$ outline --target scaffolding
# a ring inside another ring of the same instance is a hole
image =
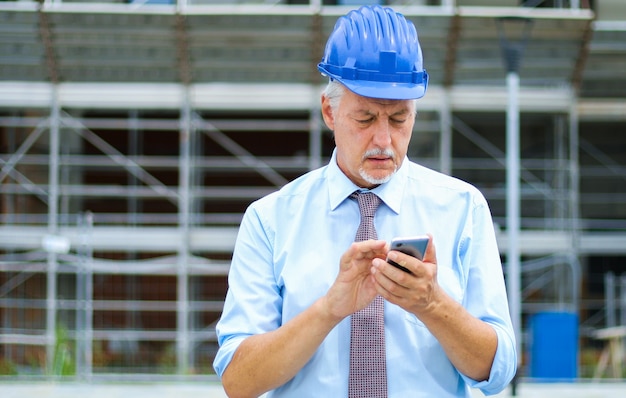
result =
[[[47,2],[0,2],[1,45],[14,51],[0,66],[0,360],[6,374],[68,376],[89,380],[98,377],[212,377],[211,363],[216,349],[214,326],[222,309],[231,254],[241,216],[249,203],[327,161],[333,146],[332,136],[320,119],[319,98],[324,82],[313,69],[324,39],[346,7],[322,4],[214,4],[87,3]],[[593,12],[574,1],[539,8],[442,1],[398,5],[417,24],[432,80],[428,95],[422,100],[408,156],[422,164],[475,183],[488,199],[498,230],[498,243],[504,260],[510,243],[506,233],[506,149],[504,139],[507,92],[494,19],[504,16],[523,16],[536,21],[520,77],[520,233],[522,321],[530,314],[555,308],[596,314],[600,308],[586,305],[581,288],[590,256],[626,256],[626,162],[623,139],[614,134],[626,124],[626,68],[613,68],[611,86],[588,65],[602,65],[603,72],[620,63],[625,50],[615,46],[626,37],[625,25],[594,20]]]

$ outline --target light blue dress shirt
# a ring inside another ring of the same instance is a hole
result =
[[[515,374],[517,363],[514,334],[509,313],[502,269],[489,207],[482,194],[469,184],[405,160],[390,181],[372,189],[383,201],[375,216],[375,225],[379,239],[390,241],[394,237],[431,233],[436,247],[439,285],[474,316],[492,325],[498,335],[498,345],[489,380],[478,382],[459,373],[448,359],[439,343],[418,318],[392,303],[385,302],[386,353],[389,397],[471,397],[470,387],[480,388],[485,394],[494,394],[504,389]],[[229,277],[229,287],[222,316],[216,327],[220,347],[214,362],[215,371],[221,376],[231,360],[236,349],[246,337],[274,330],[306,309],[329,289],[337,276],[340,257],[353,242],[360,218],[358,204],[348,196],[358,188],[338,169],[335,152],[328,165],[308,173],[249,206],[242,221],[235,246]],[[267,397],[346,397],[348,392],[350,321],[349,316],[331,331],[311,359],[291,381],[269,393]]]

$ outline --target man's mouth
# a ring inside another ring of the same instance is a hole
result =
[[[394,158],[393,154],[391,150],[373,150],[367,151],[364,155],[364,160],[368,160],[376,164],[380,165],[386,163],[390,161],[393,163]]]
[[[384,156],[374,156],[372,157],[368,157],[367,159],[375,162],[378,163],[387,161],[392,160],[390,157]]]

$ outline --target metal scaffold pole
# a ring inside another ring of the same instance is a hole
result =
[[[51,105],[51,112],[49,132],[49,159],[48,186],[48,233],[52,238],[58,233],[58,193],[59,174],[58,170],[59,166],[60,132],[60,108],[57,85],[53,85]],[[44,249],[48,251],[47,258],[48,269],[47,274],[46,336],[47,334],[46,353],[46,364],[48,373],[53,375],[54,369],[54,361],[56,340],[57,292],[57,252],[52,248],[46,248],[44,243]]]
[[[532,20],[525,18],[498,18],[496,22],[500,38],[506,72],[507,91],[508,95],[506,117],[507,121],[506,126],[506,201],[507,257],[506,277],[508,288],[510,312],[515,333],[519,364],[522,355],[521,310],[521,268],[519,240],[521,211],[520,184],[520,144],[519,71],[523,50],[529,37],[532,24]],[[513,395],[516,395],[517,375],[512,382]],[[513,35],[517,36],[515,40],[510,40]]]
[[[517,73],[511,72],[507,74],[507,83],[509,99],[507,108],[506,147],[506,182],[507,190],[506,223],[508,248],[507,249],[507,274],[509,302],[513,325],[516,335],[518,354],[521,354],[521,274],[519,241],[520,223],[520,160],[519,151],[520,147],[519,130],[519,105],[517,100],[519,88],[519,77]]]
[[[193,131],[191,120],[191,105],[189,99],[189,91],[186,85],[183,93],[184,101],[181,109],[180,132],[179,195],[179,204],[178,208],[180,237],[177,261],[177,329],[176,347],[177,369],[179,374],[185,374],[189,371],[191,362],[190,352],[191,342],[189,336],[189,283],[188,264],[190,256],[189,247],[191,200],[191,189],[190,185],[192,180],[191,155],[191,146]]]

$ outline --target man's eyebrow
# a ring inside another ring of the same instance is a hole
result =
[[[369,110],[365,109],[358,109],[354,111],[353,110],[352,114],[366,115],[370,116],[374,116],[377,115],[373,112]]]

